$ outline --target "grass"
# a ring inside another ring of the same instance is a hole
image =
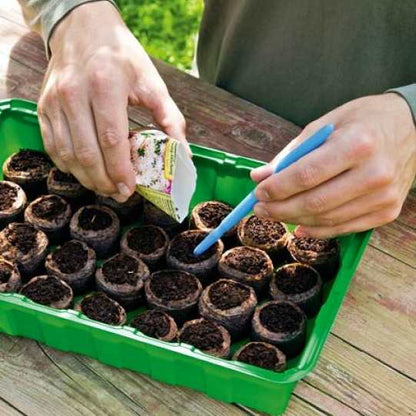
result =
[[[130,29],[144,47],[149,54],[175,66],[180,69],[185,70],[191,69],[194,55],[196,38],[203,8],[203,0],[115,0],[120,9],[124,20]]]

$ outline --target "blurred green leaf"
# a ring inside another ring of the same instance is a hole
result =
[[[183,70],[191,68],[193,59],[196,39],[203,8],[203,0],[115,0],[120,9],[124,20],[132,32],[139,40],[149,54],[153,56],[161,59]]]

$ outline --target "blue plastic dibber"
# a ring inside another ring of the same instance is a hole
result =
[[[233,209],[231,213],[226,216],[219,226],[209,233],[194,250],[193,254],[197,256],[201,255],[220,239],[226,232],[234,226],[251,211],[252,211],[254,206],[258,201],[254,193],[256,191],[252,191]],[[308,138],[302,143],[279,161],[276,166],[273,173],[277,173],[288,167],[323,144],[332,133],[334,130],[334,124],[327,124]]]

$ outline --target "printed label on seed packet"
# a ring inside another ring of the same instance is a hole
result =
[[[131,148],[131,158],[136,176],[136,191],[159,208],[181,223],[188,213],[190,202],[196,187],[196,169],[183,144],[176,140],[171,138],[159,130],[146,128],[129,132],[129,137]]]

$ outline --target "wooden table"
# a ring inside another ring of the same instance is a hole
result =
[[[416,415],[416,192],[411,192],[398,220],[375,231],[315,371],[297,385],[286,415]],[[90,415],[252,415],[257,413],[240,406],[221,403],[189,389],[162,384],[142,375],[125,370],[115,369],[83,356],[56,351],[32,340],[0,335],[0,415],[55,415],[59,416]],[[267,160],[300,130],[294,125],[230,94],[172,68],[160,62],[155,62],[188,122],[188,137],[190,141],[252,157]],[[42,80],[47,64],[41,39],[26,28],[18,4],[13,0],[2,0],[0,6],[0,99],[16,96],[37,101]],[[140,108],[130,108],[131,125],[151,122],[149,115]]]

